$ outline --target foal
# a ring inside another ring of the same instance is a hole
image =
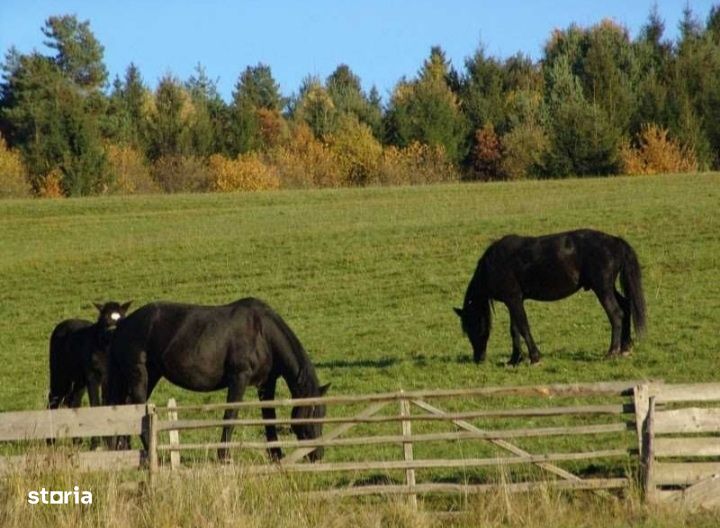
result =
[[[94,303],[99,313],[96,323],[80,319],[68,319],[58,324],[51,335],[49,359],[50,365],[50,386],[48,408],[55,409],[62,405],[73,408],[80,407],[85,388],[87,388],[91,407],[100,405],[100,387],[105,394],[107,379],[107,353],[116,324],[124,318],[132,301],[122,304],[112,301],[103,304]]]

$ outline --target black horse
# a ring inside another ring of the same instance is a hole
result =
[[[330,385],[320,386],[313,365],[298,338],[278,314],[262,301],[252,298],[246,298],[223,306],[206,306],[160,302],[148,304],[138,309],[118,325],[110,351],[109,404],[144,403],[161,377],[185,389],[196,391],[211,391],[228,388],[227,402],[241,401],[247,385],[257,386],[260,400],[273,400],[278,376],[285,379],[293,398],[323,396]],[[299,440],[316,438],[322,435],[322,424],[293,424],[292,429]],[[322,418],[325,414],[325,405],[293,407],[292,418]],[[277,440],[276,425],[266,425],[265,431],[268,442]],[[276,418],[275,408],[262,408],[263,419],[271,420]],[[230,442],[233,426],[223,427],[222,442]],[[307,457],[315,461],[323,456],[323,448],[318,448]],[[283,457],[280,448],[269,449],[270,458],[277,459]],[[236,419],[237,409],[226,409],[224,419]],[[218,454],[222,460],[228,457],[228,449],[219,449]]]
[[[515,365],[522,361],[521,336],[526,343],[532,364],[540,360],[540,353],[532,337],[523,304],[524,299],[552,301],[568,297],[582,288],[594,292],[607,314],[612,328],[611,339],[608,356],[629,353],[632,346],[631,333],[631,318],[638,336],[642,334],[646,323],[645,306],[640,269],[636,253],[628,243],[621,238],[590,229],[573,231],[536,237],[508,235],[490,245],[480,259],[467,289],[462,309],[454,308],[473,347],[475,363],[484,360],[491,327],[491,306],[494,299],[503,302],[509,310],[513,349],[509,364]],[[619,274],[624,296],[614,286]]]
[[[104,304],[94,303],[99,313],[97,322],[79,319],[66,320],[57,325],[51,334],[49,355],[50,373],[50,389],[48,399],[48,408],[55,409],[62,405],[75,408],[80,406],[85,389],[87,388],[91,407],[100,405],[100,388],[104,394],[107,377],[107,354],[112,334],[118,322],[124,318],[132,301],[122,304],[111,301]]]

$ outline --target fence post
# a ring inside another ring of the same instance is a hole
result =
[[[402,420],[402,432],[404,439],[403,443],[404,461],[413,461],[412,429],[410,420]],[[400,409],[401,416],[406,417],[410,416],[410,401],[404,397],[404,391],[401,390]],[[410,468],[406,470],[406,483],[409,488],[414,488],[416,483],[415,470]],[[409,495],[409,503],[415,511],[417,508],[417,495],[413,493]]]
[[[157,446],[157,419],[156,410],[154,404],[147,404],[146,409],[146,417],[147,431],[146,429],[148,468],[151,482],[153,474],[157,472],[159,465]]]
[[[636,431],[638,444],[638,455],[641,462],[644,458],[644,425],[647,417],[649,406],[649,384],[643,384],[635,387],[633,393],[633,400],[635,412]]]
[[[651,396],[649,400],[647,416],[644,424],[643,431],[642,467],[643,469],[643,492],[644,500],[649,503],[655,502],[655,497],[654,468],[654,423],[655,401],[655,396]]]
[[[168,420],[175,421],[178,419],[177,409],[177,404],[175,398],[170,398],[167,403],[168,413]],[[176,451],[170,450],[170,466],[171,470],[177,469],[180,465],[180,451]],[[179,437],[179,431],[175,429],[169,431],[169,442],[170,446],[177,446],[180,444]]]

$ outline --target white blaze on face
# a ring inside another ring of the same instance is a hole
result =
[[[110,314],[110,318],[111,320],[116,322],[121,319],[121,314],[118,312],[113,312]]]

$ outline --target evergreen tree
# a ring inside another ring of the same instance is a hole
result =
[[[415,140],[433,146],[439,145],[443,147],[449,159],[457,162],[463,158],[467,149],[465,136],[467,127],[466,120],[460,109],[459,101],[448,85],[449,64],[445,58],[444,52],[438,47],[434,47],[415,81],[409,82],[403,79],[397,85],[392,96],[385,118],[385,132],[387,141],[403,148]]]
[[[48,39],[45,44],[58,51],[55,57],[47,57],[35,52],[25,56],[12,49],[2,67],[5,71],[1,102],[3,126],[11,143],[19,147],[23,155],[34,189],[39,192],[47,175],[52,172],[61,174],[61,187],[67,195],[81,195],[100,192],[106,188],[108,175],[101,141],[100,122],[105,110],[105,98],[100,90],[107,76],[102,60],[102,48],[91,33],[87,22],[80,23],[74,16],[48,18],[42,31]]]

